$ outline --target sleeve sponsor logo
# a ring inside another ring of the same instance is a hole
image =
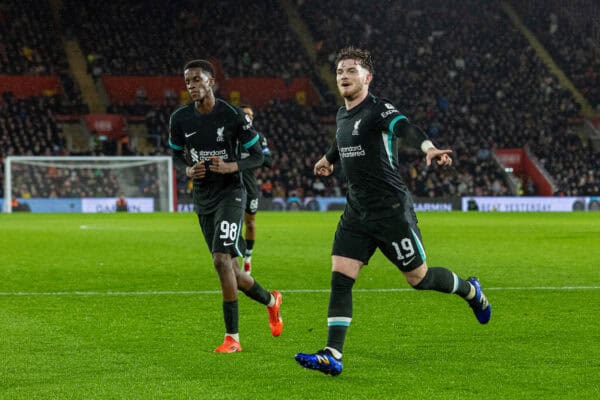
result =
[[[246,114],[244,116],[246,123],[247,124],[243,125],[243,130],[250,130],[248,129],[252,128],[252,121],[250,117]]]
[[[385,111],[381,113],[381,117],[384,118],[388,117],[389,115],[398,114],[399,114],[399,112],[392,104],[388,103],[384,103],[385,109],[386,107],[388,111]]]
[[[381,117],[384,118],[388,117],[389,115],[398,114],[399,114],[399,111],[397,110],[389,110],[382,113],[381,112]]]

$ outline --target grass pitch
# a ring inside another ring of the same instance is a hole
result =
[[[0,215],[0,399],[317,399],[588,399],[600,397],[600,213],[537,214],[427,213],[419,214],[429,266],[445,265],[463,277],[478,275],[494,307],[491,323],[479,326],[467,305],[456,296],[411,290],[400,274],[379,252],[363,270],[355,286],[353,321],[349,331],[344,354],[344,373],[334,378],[300,368],[293,359],[295,352],[313,352],[324,345],[330,271],[330,248],[339,213],[258,213],[258,238],[253,259],[255,278],[267,289],[280,289],[284,296],[282,312],[286,324],[281,338],[271,338],[265,308],[240,295],[240,329],[242,354],[215,354],[211,351],[221,342],[224,329],[218,281],[194,214],[130,214],[94,215],[22,214]]]

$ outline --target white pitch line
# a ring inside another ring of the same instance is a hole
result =
[[[206,295],[221,294],[220,290],[208,290],[204,291],[138,291],[134,292],[130,291],[109,291],[105,292],[93,291],[68,291],[46,292],[0,292],[0,296],[125,296],[180,295]],[[537,286],[533,287],[495,287],[485,288],[485,291],[561,291],[586,290],[599,290],[600,286]],[[354,289],[353,292],[370,293],[395,292],[411,292],[416,290],[410,288],[386,288],[381,289]],[[280,291],[284,293],[329,293],[330,289],[281,289]]]

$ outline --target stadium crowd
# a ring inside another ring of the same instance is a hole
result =
[[[9,92],[3,92],[0,104],[0,147],[2,154],[11,155],[65,155],[67,151],[55,116],[60,107],[57,96],[39,96],[19,99]]]
[[[105,169],[89,168],[81,169],[46,166],[37,167],[29,164],[17,164],[12,170],[14,194],[18,197],[24,199],[40,197],[41,198],[74,198],[97,197],[115,197],[120,191],[120,186],[116,175],[111,170]]]
[[[50,8],[47,3],[33,0],[5,1],[0,8],[0,74],[32,74],[37,75],[58,74],[64,69],[68,69],[68,63],[64,51],[60,45],[60,37],[57,31],[53,27],[53,20]]]
[[[391,100],[415,123],[423,127],[438,146],[454,148],[455,165],[449,170],[426,169],[419,152],[403,151],[403,177],[416,197],[512,194],[505,174],[493,157],[494,149],[528,147],[558,184],[558,194],[570,195],[599,194],[600,168],[589,147],[582,143],[569,121],[580,114],[580,106],[549,72],[523,36],[496,3],[467,0],[452,5],[442,0],[414,1],[381,1],[364,8],[359,0],[348,0],[344,8],[331,0],[298,0],[300,14],[315,38],[318,61],[332,69],[336,50],[349,44],[371,49],[375,62],[374,93]],[[61,18],[64,37],[77,40],[87,56],[89,73],[97,79],[103,75],[181,75],[181,62],[200,56],[218,61],[226,77],[262,76],[288,78],[309,76],[320,90],[324,100],[319,107],[302,106],[294,102],[275,100],[257,112],[256,127],[266,134],[273,152],[274,168],[256,171],[264,197],[327,195],[344,195],[343,170],[325,182],[311,173],[313,164],[327,148],[333,131],[330,121],[335,111],[333,93],[327,92],[317,76],[318,64],[313,66],[276,0],[265,0],[240,4],[231,0],[216,2],[209,7],[196,7],[192,2],[153,0],[148,4],[133,0],[106,4],[64,0]],[[56,115],[87,113],[77,85],[70,76],[60,36],[52,26],[53,15],[46,3],[33,7],[33,1],[8,1],[0,10],[0,32],[0,74],[59,74],[64,93],[20,100],[6,93],[0,105],[0,143],[2,155],[69,154],[56,121]],[[156,155],[168,154],[167,130],[169,114],[179,105],[179,98],[165,96],[163,104],[150,104],[141,99],[132,104],[110,103],[108,111],[143,118]],[[586,62],[564,71],[576,77],[585,76],[580,90],[592,99],[599,85],[589,78],[589,71],[598,71],[597,62],[575,34],[571,20],[560,19],[560,29],[571,29],[572,34],[561,35],[556,57],[584,54]],[[525,22],[537,27],[553,19],[534,1],[531,6],[521,6]],[[187,181],[180,181],[180,196],[188,193]],[[524,182],[528,194],[535,192],[529,182]],[[539,28],[542,41],[545,33]]]
[[[572,175],[563,173],[563,166],[577,164],[580,176],[592,171],[593,180],[599,183],[598,168],[590,148],[581,142],[569,124],[569,119],[579,115],[580,107],[543,64],[522,34],[512,24],[497,2],[463,1],[456,4],[441,0],[394,2],[382,0],[365,9],[359,0],[348,0],[347,7],[339,8],[331,0],[304,0],[300,9],[318,41],[324,62],[331,63],[335,50],[349,42],[371,49],[375,60],[374,92],[390,99],[418,124],[424,127],[438,144],[454,148],[459,162],[450,181],[465,182],[465,177],[458,178],[457,174],[469,171],[476,180],[481,176],[472,169],[480,167],[492,172],[485,178],[493,186],[481,186],[485,182],[478,181],[474,187],[489,194],[501,194],[503,183],[494,182],[502,173],[488,163],[491,152],[496,148],[512,148],[528,146],[555,179],[561,194],[576,195],[582,188],[572,180]],[[439,187],[445,174],[422,171],[412,175],[430,175],[438,181],[432,186]],[[466,169],[460,164],[466,158],[472,162]],[[351,20],[354,29],[341,28]],[[492,189],[500,187],[500,193]],[[570,151],[564,151],[567,144]]]
[[[2,3],[0,10],[0,74],[15,75],[55,75],[60,78],[62,93],[48,93],[54,97],[51,111],[61,114],[84,114],[90,111],[82,98],[80,89],[70,74],[68,61],[59,32],[55,28],[53,16],[48,3],[31,0],[12,0]]]
[[[524,2],[512,2],[513,6],[517,9],[527,27],[531,29],[563,70],[594,108],[600,111],[600,3],[581,0],[566,2],[558,0],[532,0]]]
[[[182,64],[187,60],[207,55],[219,61],[225,74],[232,77],[278,77],[287,78],[313,76],[313,70],[308,62],[306,53],[295,36],[287,27],[287,17],[276,0],[265,0],[246,2],[223,0],[210,2],[210,6],[199,7],[197,2],[157,0],[143,2],[132,0],[105,3],[82,2],[75,0],[65,0],[62,17],[72,34],[78,38],[90,64],[90,70],[95,77],[103,75],[180,75]],[[102,19],[93,17],[102,14]]]

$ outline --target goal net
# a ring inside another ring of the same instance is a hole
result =
[[[118,199],[120,204],[119,210],[133,212],[173,211],[173,170],[171,157],[68,157],[12,156],[5,159],[5,174],[3,208],[4,212],[22,211],[45,212],[116,212]]]

